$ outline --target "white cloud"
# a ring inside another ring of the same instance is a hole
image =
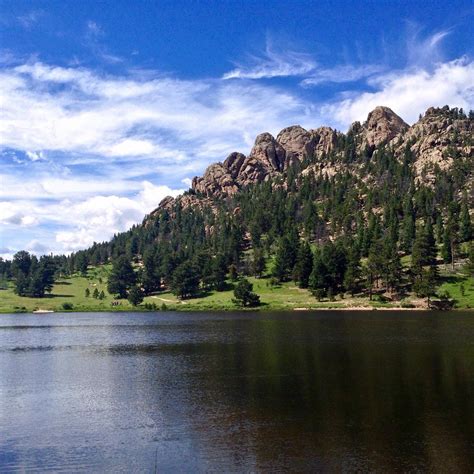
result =
[[[4,235],[8,235],[8,247],[23,248],[34,240],[48,245],[48,251],[65,252],[87,247],[94,241],[103,241],[139,222],[168,194],[175,195],[183,185],[190,187],[192,175],[200,174],[209,163],[223,160],[230,151],[248,152],[257,134],[265,130],[275,134],[284,127],[296,123],[308,128],[326,124],[345,129],[355,120],[363,120],[376,105],[386,105],[411,123],[429,106],[446,105],[473,108],[474,63],[468,57],[427,67],[419,65],[388,73],[375,65],[358,66],[348,65],[331,68],[319,67],[309,56],[290,53],[276,56],[271,52],[263,58],[264,63],[241,68],[241,76],[303,75],[302,85],[314,86],[323,82],[344,83],[366,79],[369,85],[361,92],[362,84],[322,103],[313,102],[300,96],[303,91],[280,88],[251,81],[232,81],[217,79],[182,80],[140,70],[123,76],[105,76],[86,68],[52,66],[37,62],[17,66],[7,63],[0,72],[0,142],[4,148],[0,178],[0,221]],[[426,40],[425,49],[437,52],[445,34],[439,33]],[[28,159],[18,159],[10,150],[23,152]],[[150,181],[162,183],[158,187]]]
[[[375,65],[368,65],[358,66],[347,65],[343,66],[338,66],[331,68],[319,68],[312,72],[310,76],[301,81],[301,85],[306,87],[311,86],[315,86],[326,82],[337,83],[345,83],[357,81],[372,76],[381,72],[385,69],[383,66]]]
[[[38,219],[33,215],[22,205],[18,203],[10,202],[0,202],[0,225],[8,225],[22,227],[27,227],[36,225],[38,223]]]
[[[236,64],[236,68],[223,75],[223,79],[256,79],[305,75],[316,69],[316,63],[312,57],[308,54],[295,51],[276,51],[271,42],[267,40],[265,52],[259,56],[250,56],[249,61],[250,65]]]
[[[44,160],[45,158],[44,153],[41,151],[37,152],[31,151],[26,151],[26,154],[31,161],[35,161]]]
[[[32,240],[26,244],[25,249],[30,252],[32,253],[41,255],[42,254],[48,253],[48,247],[43,243],[35,239]]]
[[[285,125],[313,113],[304,102],[295,95],[277,88],[215,80],[184,81],[167,77],[141,78],[100,76],[87,69],[52,67],[39,62],[5,69],[0,76],[0,105],[2,109],[0,128],[1,143],[10,148],[27,151],[35,150],[54,151],[84,155],[95,155],[111,157],[132,156],[152,157],[157,160],[180,157],[192,161],[201,156],[208,161],[222,158],[221,153],[227,153],[245,144],[245,136],[254,136],[262,130],[276,132]]]
[[[449,30],[442,30],[435,32],[430,35],[423,37],[423,28],[419,25],[412,22],[407,22],[406,47],[407,65],[428,68],[435,63],[443,61],[443,49],[442,47],[444,39],[449,36],[450,32]]]
[[[463,107],[466,111],[474,107],[474,62],[466,58],[436,65],[432,73],[422,69],[407,70],[383,75],[370,80],[370,85],[377,90],[373,92],[353,93],[350,97],[323,107],[323,114],[328,117],[333,117],[340,126],[345,128],[355,120],[364,120],[369,112],[379,105],[388,106],[409,123],[413,123],[418,119],[418,115],[431,106],[441,106],[445,105]]]
[[[36,237],[22,247],[37,253],[42,253],[51,251],[60,252],[68,252],[88,247],[95,241],[107,241],[116,233],[128,230],[131,226],[139,223],[143,220],[144,216],[154,210],[163,198],[170,195],[175,196],[182,193],[185,189],[173,189],[163,185],[157,186],[147,181],[142,181],[139,185],[139,189],[132,195],[127,197],[115,195],[97,195],[82,199],[71,200],[71,199],[56,200],[45,204],[29,199],[7,202],[0,202],[0,224],[11,230],[21,227],[29,227],[27,235],[44,234],[44,229],[51,228],[57,230],[49,231],[54,242],[43,242]],[[44,246],[41,251],[35,242],[41,242]]]
[[[90,246],[94,241],[98,242],[108,240],[116,233],[128,230],[132,225],[140,223],[145,215],[151,212],[163,198],[170,195],[175,196],[183,192],[182,189],[172,189],[166,186],[156,186],[146,180],[142,185],[142,190],[133,197],[105,196],[95,196],[81,202],[73,204],[63,200],[56,208],[58,222],[67,219],[74,223],[71,230],[60,231],[56,233],[56,241],[65,252],[73,251]]]

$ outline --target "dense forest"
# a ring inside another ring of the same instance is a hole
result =
[[[24,252],[16,253],[12,262],[0,261],[0,273],[7,279],[14,279],[17,294],[40,296],[51,290],[54,276],[88,272],[86,268],[112,262],[113,266],[108,283],[108,293],[140,303],[144,296],[170,288],[179,298],[191,298],[203,292],[225,290],[231,282],[237,282],[236,298],[240,304],[251,306],[259,303],[245,276],[267,277],[273,286],[292,279],[300,288],[308,288],[317,300],[332,300],[338,295],[381,295],[396,301],[409,293],[428,299],[436,295],[440,269],[462,264],[474,275],[474,161],[472,153],[474,114],[444,107],[430,110],[411,128],[402,123],[394,135],[390,129],[380,137],[370,139],[370,118],[363,124],[355,123],[347,134],[333,132],[329,146],[317,148],[324,138],[320,131],[318,144],[311,134],[298,153],[275,140],[264,151],[274,169],[266,168],[256,179],[239,183],[243,167],[232,183],[232,193],[207,171],[202,181],[177,199],[167,199],[139,225],[104,242],[69,256],[34,257]],[[395,121],[385,108],[375,124],[389,127]],[[253,151],[247,160],[262,167],[257,152]],[[227,160],[221,168],[230,169]],[[280,147],[285,154],[278,159]]]

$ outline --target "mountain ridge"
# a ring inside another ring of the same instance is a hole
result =
[[[248,186],[285,176],[289,173],[330,177],[348,170],[360,175],[360,163],[343,154],[362,154],[370,158],[381,147],[390,147],[398,160],[402,160],[408,148],[415,158],[412,164],[416,182],[432,186],[436,169],[446,170],[451,168],[456,158],[473,158],[472,140],[473,120],[465,116],[462,109],[444,107],[440,108],[430,107],[411,127],[389,107],[378,106],[368,114],[365,123],[354,122],[345,134],[327,126],[307,130],[299,125],[292,125],[281,130],[275,138],[268,131],[258,135],[250,152],[247,156],[239,152],[232,152],[224,161],[210,164],[201,176],[194,177],[189,192],[174,198],[168,196],[162,200],[157,209],[150,214],[154,215],[161,209],[170,209],[179,202],[184,207],[196,205],[201,208],[208,201],[231,197]],[[468,192],[473,193],[472,182]]]

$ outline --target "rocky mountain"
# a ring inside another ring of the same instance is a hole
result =
[[[389,300],[399,300],[409,293],[418,297],[431,297],[441,282],[439,275],[449,264],[452,272],[462,267],[471,253],[474,263],[474,168],[473,145],[474,113],[447,107],[431,108],[411,127],[387,107],[376,107],[363,123],[353,123],[346,134],[327,127],[306,130],[298,125],[285,128],[275,137],[268,133],[258,135],[249,155],[233,152],[221,163],[211,164],[201,177],[194,178],[191,189],[176,198],[168,197],[139,225],[85,251],[87,260],[95,264],[125,257],[143,266],[140,272],[144,291],[150,293],[166,288],[186,297],[210,290],[222,291],[226,286],[226,277],[272,275],[271,285],[294,280],[302,288],[309,288],[317,298],[332,298],[337,294],[358,294],[371,299],[374,294]],[[410,268],[401,259],[410,255]]]
[[[306,130],[298,125],[285,128],[275,138],[269,133],[263,133],[257,136],[254,146],[247,156],[238,152],[231,153],[223,162],[210,165],[201,177],[194,177],[190,192],[176,198],[165,198],[155,213],[162,209],[170,209],[179,202],[182,207],[197,206],[201,208],[217,200],[231,197],[249,185],[283,178],[282,186],[286,185],[284,180],[290,173],[330,178],[336,175],[348,172],[357,176],[364,182],[370,182],[371,176],[367,175],[367,164],[383,150],[389,149],[401,164],[410,154],[409,166],[418,185],[432,186],[439,172],[451,171],[454,166],[462,164],[468,176],[466,191],[473,200],[474,180],[472,174],[474,121],[471,113],[469,118],[460,110],[446,106],[442,108],[429,108],[414,125],[410,126],[388,107],[379,106],[369,113],[366,121],[353,123],[346,134],[328,127]]]

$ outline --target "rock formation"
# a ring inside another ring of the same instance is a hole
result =
[[[179,199],[183,207],[194,205],[200,200],[199,207],[214,199],[230,197],[246,186],[272,179],[278,176],[284,176],[291,166],[305,175],[309,173],[330,177],[340,172],[348,171],[361,174],[361,165],[357,163],[348,163],[344,158],[344,145],[347,136],[328,127],[306,130],[297,124],[282,130],[275,139],[270,133],[263,133],[257,136],[254,146],[247,157],[241,153],[235,152],[230,154],[223,163],[216,163],[209,166],[201,177],[195,177],[192,182],[192,191]],[[428,109],[424,116],[411,127],[389,108],[378,106],[370,113],[364,123],[355,122],[350,129],[356,147],[356,151],[360,154],[367,150],[374,152],[383,144],[391,148],[397,157],[402,161],[408,147],[415,158],[413,169],[417,182],[428,184],[433,181],[435,167],[445,170],[452,166],[456,157],[473,158],[473,120],[448,107]],[[175,200],[167,197],[160,205],[161,208],[171,208]],[[304,169],[300,166],[305,162]]]
[[[388,107],[379,106],[369,113],[367,120],[362,126],[361,132],[363,137],[364,144],[368,146],[377,146],[382,143],[386,143],[406,131],[410,127],[403,120]]]

